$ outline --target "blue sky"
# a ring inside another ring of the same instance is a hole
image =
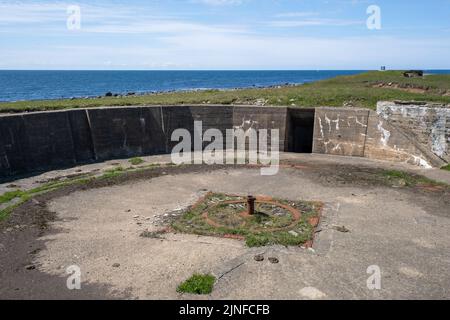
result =
[[[132,69],[155,70],[188,69],[378,69],[382,64],[392,69],[420,68],[425,69],[450,69],[450,0],[326,0],[175,0],[51,1],[0,1],[0,69]],[[372,30],[367,27],[367,8],[371,5],[377,5],[381,11],[381,29]],[[68,13],[67,8],[72,5],[78,5],[81,11],[81,29],[69,30],[67,26]]]

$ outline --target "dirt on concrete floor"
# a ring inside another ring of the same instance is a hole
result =
[[[0,298],[61,299],[178,299],[195,298],[240,299],[450,299],[450,198],[448,188],[432,188],[422,185],[409,186],[385,180],[380,166],[321,163],[316,161],[298,161],[294,158],[284,162],[277,176],[261,176],[258,168],[237,166],[191,166],[156,168],[147,171],[128,173],[112,179],[95,180],[83,185],[69,186],[36,197],[15,210],[8,219],[0,224]],[[208,191],[225,193],[265,195],[287,199],[325,202],[323,217],[312,251],[296,247],[277,247],[247,248],[242,241],[172,233],[148,238],[139,236],[145,231],[156,232],[168,225],[172,219]],[[205,297],[195,297],[176,293],[176,286],[196,272],[214,274],[218,280],[212,295]],[[82,290],[68,290],[66,268],[73,265],[81,267]],[[382,270],[381,290],[369,290],[367,286],[367,268],[376,265]],[[264,261],[254,258],[259,254],[263,255]]]

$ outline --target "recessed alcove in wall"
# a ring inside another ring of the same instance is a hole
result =
[[[312,153],[313,149],[314,122],[315,114],[315,109],[290,109],[288,114],[287,121],[287,127],[288,149],[289,152],[302,153]]]

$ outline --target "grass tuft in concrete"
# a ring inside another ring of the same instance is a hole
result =
[[[132,165],[136,166],[141,164],[145,162],[142,158],[136,157],[129,160],[129,161]]]
[[[102,178],[113,178],[118,176],[122,174],[126,171],[123,167],[119,166],[116,167],[111,169],[105,170],[105,172]]]
[[[209,274],[203,275],[198,274],[194,274],[193,276],[178,286],[177,292],[182,293],[188,293],[192,294],[203,295],[210,294],[213,289],[215,281],[215,277]]]
[[[448,165],[441,168],[443,170],[450,171],[450,164],[448,164]]]

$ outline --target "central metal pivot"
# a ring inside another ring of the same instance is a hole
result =
[[[248,215],[254,215],[255,213],[255,204],[256,198],[253,196],[249,195],[247,198],[247,203]]]

